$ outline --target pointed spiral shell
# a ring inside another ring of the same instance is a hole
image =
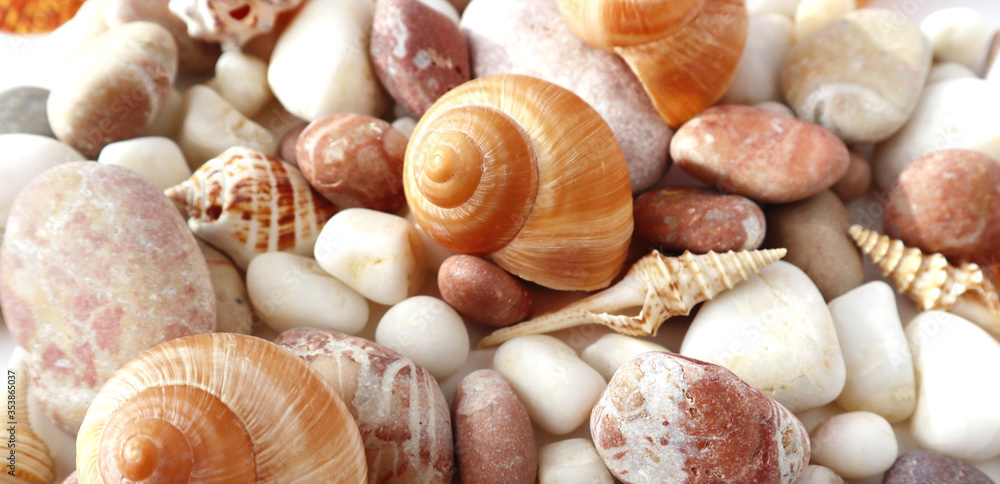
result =
[[[586,42],[595,47],[613,51],[623,58],[642,83],[662,118],[675,128],[718,101],[726,92],[733,78],[747,38],[748,21],[744,0],[559,0],[560,10],[571,29]]]
[[[443,245],[458,252],[487,255],[501,267],[521,277],[554,289],[591,290],[607,286],[623,266],[632,230],[632,200],[627,167],[619,145],[607,124],[587,103],[565,89],[538,79],[517,75],[502,75],[476,79],[445,94],[428,110],[415,129],[406,152],[403,177],[406,199],[416,220],[426,233]]]
[[[25,361],[16,354],[11,359],[17,361],[8,370],[8,384],[12,375],[14,379],[14,392],[12,396],[15,400],[12,415],[8,406],[7,420],[11,430],[10,436],[14,445],[10,450],[10,457],[13,457],[15,465],[11,468],[9,459],[4,461],[0,482],[8,482],[5,478],[14,477],[9,482],[35,484],[49,484],[55,479],[53,462],[45,443],[33,430],[30,423],[28,402],[29,396],[29,375]],[[14,351],[21,352],[21,348]]]
[[[786,255],[786,248],[719,253],[710,251],[706,254],[696,255],[686,251],[679,257],[666,257],[656,250],[635,262],[624,278],[614,286],[570,305],[560,310],[496,331],[482,340],[478,346],[484,348],[500,344],[517,336],[546,333],[585,324],[599,324],[607,326],[619,333],[630,336],[646,336],[655,335],[659,327],[670,317],[688,314],[697,304],[713,298],[718,294],[735,286]],[[642,308],[638,316],[622,314],[638,306]]]
[[[312,255],[315,243],[323,226],[338,209],[312,189],[308,182],[298,169],[273,157],[245,148],[233,147],[202,165],[189,179],[164,191],[167,196],[187,209],[189,216],[188,224],[192,232],[231,257],[240,268],[245,270],[253,257],[261,253],[275,251],[286,251],[306,256]]]
[[[77,470],[80,483],[127,482],[169,483],[178,482],[315,482],[364,483],[367,472],[364,451],[358,428],[343,400],[292,354],[265,340],[245,335],[215,333],[181,338],[159,345],[123,367],[108,381],[90,408],[77,439]]]

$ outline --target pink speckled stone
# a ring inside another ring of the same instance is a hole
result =
[[[0,255],[0,302],[15,342],[25,349],[31,383],[44,413],[62,430],[75,435],[90,404],[100,387],[117,369],[152,346],[182,336],[213,331],[215,324],[215,299],[205,260],[178,211],[159,189],[131,171],[121,167],[88,162],[62,164],[41,174],[22,190],[12,206]]]
[[[468,46],[455,21],[419,0],[379,0],[376,5],[372,29],[370,49],[372,62],[377,76],[390,95],[418,119],[445,92],[471,79],[471,72]]]
[[[635,484],[668,482],[689,484],[723,482],[792,484],[807,466],[810,458],[810,441],[804,426],[790,411],[720,366],[665,352],[647,352],[631,359],[617,371],[593,409],[590,421],[591,432],[596,449],[609,470],[623,482]]]
[[[296,328],[283,333],[274,341],[300,358],[348,404],[363,439],[368,466],[368,484],[451,484],[454,470],[454,451],[449,408],[437,382],[428,371],[388,348],[367,340],[331,331],[309,328]]]

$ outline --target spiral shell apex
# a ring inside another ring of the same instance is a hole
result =
[[[312,189],[308,182],[298,169],[273,157],[245,148],[233,147],[203,165],[189,179],[164,191],[167,196],[187,209],[189,216],[188,225],[193,233],[231,257],[240,268],[245,270],[253,257],[261,253],[275,251],[286,251],[306,256],[311,255],[316,241],[323,226],[336,213],[337,208]]]
[[[632,231],[632,199],[626,162],[615,137],[600,115],[576,95],[554,84],[522,75],[501,75],[482,78],[463,84],[440,98],[427,112],[416,127],[407,148],[403,174],[404,190],[411,212],[424,231],[442,245],[458,252],[485,255],[509,272],[553,289],[590,290],[607,286],[623,266]]]
[[[357,427],[345,403],[295,356],[266,340],[244,335],[214,333],[176,339],[158,346],[126,365],[107,383],[90,408],[77,439],[77,470],[80,483],[127,482],[315,482],[364,483],[367,471],[364,450]]]
[[[747,38],[748,21],[744,0],[560,0],[560,10],[569,27],[586,42],[595,47],[615,52],[626,61],[643,85],[663,119],[675,128],[718,101],[726,92],[733,78]]]

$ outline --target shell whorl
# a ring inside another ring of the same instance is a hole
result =
[[[570,305],[560,310],[493,332],[479,343],[480,348],[497,345],[517,336],[546,333],[585,324],[599,324],[607,326],[622,334],[630,336],[644,336],[655,335],[660,325],[672,316],[687,315],[695,305],[713,298],[721,292],[732,288],[770,264],[784,257],[787,249],[767,249],[735,252],[717,253],[710,251],[706,254],[696,255],[687,251],[678,257],[667,257],[655,251],[638,260],[621,281],[614,286]],[[642,307],[638,317],[620,313],[638,306]]]
[[[8,414],[8,423],[14,429],[11,435],[14,439],[13,454],[16,464],[12,470],[8,460],[4,460],[2,472],[3,477],[13,477],[12,482],[35,484],[49,484],[55,479],[53,462],[47,447],[40,437],[34,432],[30,425],[28,400],[29,396],[29,373],[23,357],[7,370],[14,372],[15,379],[14,388],[15,407],[13,418]],[[16,348],[16,352],[22,351]],[[11,359],[17,359],[16,355]]]
[[[233,147],[205,163],[188,180],[166,190],[164,195],[187,208],[189,216],[188,225],[195,234],[231,257],[236,264],[244,270],[255,255],[272,251],[287,251],[309,256],[322,227],[336,212],[337,208],[316,192],[297,168],[268,155],[241,147]]]
[[[347,406],[335,392],[315,377],[304,363],[274,344],[246,335],[214,333],[175,339],[150,350],[118,371],[92,403],[77,439],[77,470],[80,483],[119,482],[249,482],[304,481],[317,482],[364,482],[367,471],[360,434]]]
[[[631,197],[627,167],[616,138],[598,113],[575,94],[553,84],[522,75],[502,75],[476,79],[446,93],[425,113],[408,143],[404,166],[404,189],[409,207],[419,225],[436,241],[459,252],[486,255],[511,273],[554,289],[591,290],[607,286],[623,265],[632,230]],[[465,185],[478,180],[474,188]]]
[[[616,47],[649,43],[675,32],[691,21],[701,10],[706,0],[559,0],[559,9],[565,20],[573,32],[591,46],[609,51]]]

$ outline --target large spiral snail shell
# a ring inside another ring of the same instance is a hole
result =
[[[614,52],[624,59],[642,83],[661,116],[675,128],[718,101],[726,92],[733,78],[747,38],[748,21],[744,0],[559,0],[559,8],[571,30],[591,46]]]
[[[23,350],[17,347],[8,368],[8,385],[14,377],[14,387],[8,398],[14,399],[14,409],[8,406],[7,417],[11,440],[8,441],[11,459],[6,459],[0,474],[0,482],[16,484],[49,484],[55,479],[53,462],[44,441],[35,433],[31,426],[29,416],[29,376],[26,364],[21,356]],[[14,466],[10,466],[13,460]]]
[[[322,226],[336,213],[337,208],[315,191],[297,168],[268,155],[242,147],[233,147],[202,165],[189,179],[164,191],[167,197],[184,206],[189,214],[188,226],[193,233],[231,257],[236,265],[245,270],[253,257],[263,252],[286,251],[302,255],[311,255]]]
[[[553,84],[522,75],[498,75],[470,81],[444,95],[425,113],[412,135],[405,157],[403,178],[406,200],[419,226],[437,242],[461,253],[486,255],[512,274],[557,290],[592,290],[607,286],[623,266],[632,231],[632,199],[626,162],[612,131],[596,111],[574,94]]]
[[[77,439],[77,472],[80,483],[133,482],[164,483],[185,482],[282,482],[365,483],[367,468],[359,430],[343,400],[294,355],[265,340],[246,335],[214,333],[176,339],[155,347],[122,368],[105,386],[90,407]]]

